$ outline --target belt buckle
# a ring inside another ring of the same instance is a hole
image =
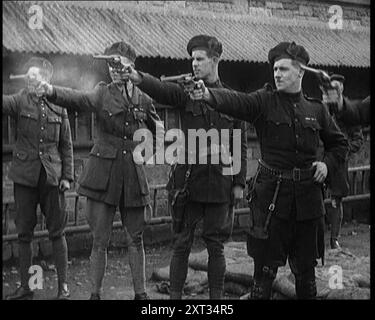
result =
[[[292,175],[293,181],[300,181],[301,177],[301,170],[298,168],[293,168]]]

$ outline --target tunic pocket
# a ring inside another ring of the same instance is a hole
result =
[[[50,139],[52,141],[59,142],[61,123],[62,125],[62,118],[56,115],[57,116],[48,116],[47,119],[47,131],[48,139]]]
[[[291,141],[291,136],[290,136],[292,132],[291,127],[291,120],[285,114],[279,114],[271,113],[267,115],[266,121],[265,134],[265,138],[270,146],[279,149],[287,149]]]
[[[102,191],[107,190],[112,167],[117,155],[117,149],[109,145],[94,145],[89,155],[89,159],[86,165],[78,182],[82,186],[93,190]]]
[[[138,107],[133,107],[132,110],[134,115],[134,119],[140,122],[146,121],[147,119],[147,115],[146,111],[142,108]]]
[[[22,133],[30,137],[31,136],[35,136],[36,132],[38,131],[37,127],[38,115],[30,112],[22,111],[21,110],[19,117],[19,119],[18,130]]]
[[[314,148],[314,151],[319,145],[319,131],[321,130],[321,126],[315,118],[309,118],[309,121],[305,118],[301,123],[304,129],[305,135],[305,144],[310,148]]]

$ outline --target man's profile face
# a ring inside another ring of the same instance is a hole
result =
[[[277,90],[287,92],[296,92],[296,88],[298,88],[302,78],[301,73],[300,67],[290,59],[286,58],[278,60],[274,63],[273,70],[275,83]]]
[[[192,53],[192,66],[195,77],[199,79],[205,80],[206,79],[214,73],[215,69],[215,58],[213,57],[208,57],[207,54],[206,50],[194,50]]]
[[[128,76],[125,76],[115,68],[109,64],[108,63],[108,68],[111,78],[114,83],[120,84],[128,80]],[[122,56],[118,56],[120,59],[121,64],[124,66],[129,65],[133,65],[133,62],[129,59],[126,57]]]

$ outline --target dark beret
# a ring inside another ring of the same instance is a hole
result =
[[[42,57],[34,57],[36,56],[32,57],[25,63],[24,68],[25,72],[26,72],[32,67],[36,67],[40,69],[42,73],[44,73],[47,77],[51,78],[53,73],[53,67],[51,63],[46,59]]]
[[[331,81],[336,80],[340,82],[344,83],[345,79],[346,78],[342,75],[338,74],[332,74],[330,77],[330,79]]]
[[[208,55],[211,56],[215,56],[220,57],[222,53],[222,46],[221,42],[219,42],[217,38],[212,36],[206,35],[197,35],[190,39],[187,45],[187,51],[191,57],[193,49],[197,49],[206,50]]]
[[[128,44],[122,41],[121,42],[117,42],[106,48],[104,52],[104,55],[120,55],[127,58],[133,62],[134,63],[136,59],[136,53],[134,49]]]
[[[291,59],[296,60],[306,65],[307,65],[310,59],[308,53],[304,47],[296,44],[295,42],[281,42],[276,46],[269,51],[268,56],[268,60],[272,67],[275,62],[276,61],[283,58],[287,58]]]

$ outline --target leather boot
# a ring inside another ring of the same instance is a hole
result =
[[[265,265],[262,269],[261,277],[254,280],[250,295],[250,298],[254,300],[270,300],[272,297],[272,288],[273,282],[276,276],[277,270],[277,268],[271,268]]]
[[[90,279],[92,287],[92,292],[95,293],[100,294],[100,293],[102,289],[102,284],[107,264],[107,253],[106,248],[95,248],[93,247],[90,258]]]
[[[146,283],[145,268],[145,255],[143,245],[140,246],[130,245],[128,249],[129,258],[129,262],[132,276],[133,284],[135,295],[135,297],[140,297],[140,299],[146,295],[147,297],[146,290],[146,286],[145,281]]]
[[[134,300],[149,300],[149,298],[146,292],[139,294],[135,294]]]
[[[91,295],[89,299],[90,300],[101,300],[100,294],[96,293],[91,293]]]
[[[316,299],[317,292],[316,283],[315,279],[306,279],[303,278],[296,280],[295,288],[296,290],[297,299],[304,300],[311,300]]]
[[[336,199],[336,198],[332,200],[331,225],[331,239],[330,241],[331,249],[340,249],[340,246],[338,240],[340,234],[343,215],[343,208],[341,199]]]
[[[182,298],[182,292],[178,291],[180,292],[176,292],[170,291],[170,300],[181,300]]]
[[[57,299],[58,300],[69,300],[70,296],[70,291],[69,291],[67,283],[62,283],[60,284],[59,285]]]

